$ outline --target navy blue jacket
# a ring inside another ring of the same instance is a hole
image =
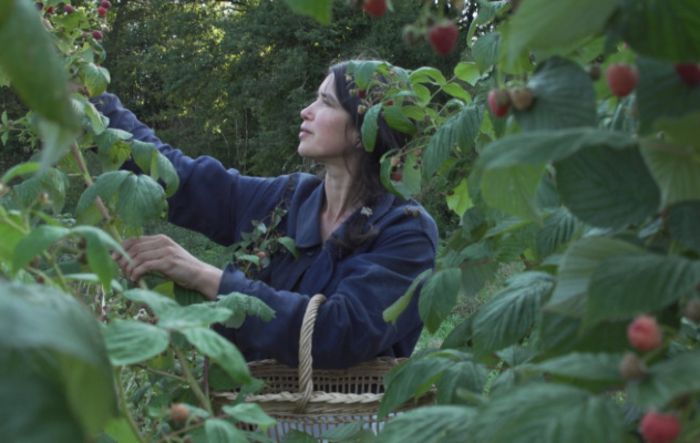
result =
[[[394,326],[384,322],[382,312],[403,294],[417,275],[434,266],[437,238],[436,223],[416,201],[404,200],[387,193],[375,204],[367,222],[379,230],[376,238],[348,255],[337,254],[338,245],[331,241],[323,242],[320,233],[320,215],[325,199],[324,182],[314,175],[299,173],[272,178],[242,176],[237,170],[224,168],[220,162],[208,156],[193,159],[159,140],[151,129],[144,125],[111,94],[104,94],[95,100],[112,127],[130,131],[137,140],[153,143],[172,162],[180,177],[180,188],[169,200],[169,220],[174,224],[200,232],[219,244],[230,245],[239,240],[242,232],[252,231],[252,221],[265,219],[283,199],[288,212],[277,227],[282,234],[293,238],[300,253],[298,258],[283,252],[274,255],[269,266],[259,279],[251,279],[231,264],[225,268],[219,289],[220,295],[237,291],[259,298],[275,311],[275,318],[268,322],[250,316],[239,329],[219,330],[234,342],[248,360],[271,358],[296,367],[299,335],[303,314],[311,296],[320,292],[327,296],[318,313],[312,343],[314,366],[321,368],[345,368],[378,356],[409,356],[422,330],[416,297]],[[346,228],[344,223],[332,235],[340,237]]]

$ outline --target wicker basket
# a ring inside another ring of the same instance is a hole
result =
[[[377,432],[386,419],[379,420],[377,414],[384,390],[384,376],[403,359],[381,357],[347,369],[327,370],[312,369],[311,345],[314,325],[318,308],[327,298],[322,294],[316,294],[309,302],[302,322],[299,352],[299,368],[291,368],[272,360],[262,360],[249,363],[252,375],[264,381],[265,385],[259,394],[246,396],[246,401],[260,405],[268,414],[277,420],[277,425],[268,431],[268,436],[277,441],[282,441],[285,434],[291,430],[297,430],[317,436],[338,425],[361,421],[365,428]],[[434,401],[430,392],[413,403],[405,405],[401,410],[413,408]],[[237,396],[236,392],[214,394],[221,400],[234,400]]]

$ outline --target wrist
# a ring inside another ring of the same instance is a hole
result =
[[[223,272],[222,270],[207,263],[202,263],[202,266],[195,278],[195,289],[204,295],[208,300],[214,300],[218,294],[218,290]]]

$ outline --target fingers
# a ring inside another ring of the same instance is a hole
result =
[[[135,282],[145,274],[152,271],[160,271],[167,269],[169,261],[176,253],[176,247],[180,247],[173,240],[164,235],[155,235],[132,238],[123,241],[122,245],[128,257],[116,252],[112,252],[112,257],[117,263],[126,277]]]

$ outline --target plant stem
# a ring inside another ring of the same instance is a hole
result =
[[[137,439],[139,443],[146,443],[142,436],[136,423],[128,407],[126,399],[126,395],[123,388],[121,380],[121,368],[118,367],[114,369],[115,375],[115,381],[117,388],[119,408],[127,420],[132,431],[134,435]]]
[[[203,392],[197,381],[194,377],[190,370],[188,361],[183,354],[181,350],[174,346],[174,350],[179,361],[186,379],[190,386],[194,394],[203,406],[209,413],[213,415],[211,404],[207,396]]]
[[[138,365],[138,367],[149,372],[165,377],[172,378],[179,381],[183,382],[183,383],[188,381],[184,378],[177,375],[151,368],[147,366],[143,365]]]

